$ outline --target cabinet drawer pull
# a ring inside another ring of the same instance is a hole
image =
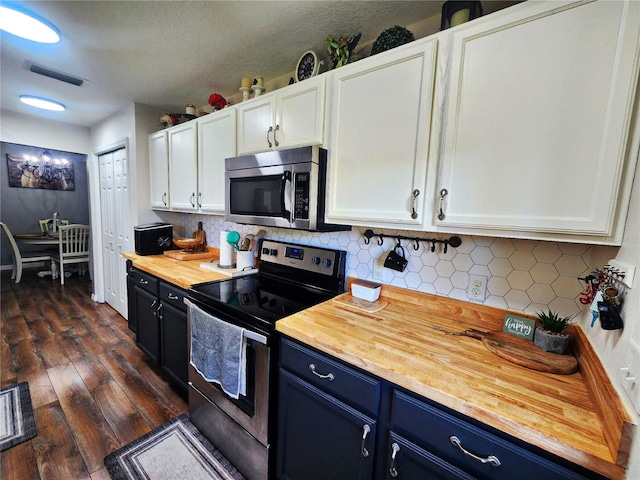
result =
[[[162,201],[165,207],[166,205],[167,207],[166,197],[167,199],[167,193],[165,192],[162,197]]]
[[[484,464],[488,463],[493,466],[497,467],[501,465],[501,463],[497,457],[493,455],[483,458],[478,456],[467,450],[463,447],[461,442],[457,436],[450,436],[450,440],[452,444],[461,450],[465,455],[469,456],[478,461]]]
[[[202,192],[199,192],[198,195],[198,208],[201,208],[202,206],[201,200],[202,194]]]
[[[178,300],[179,298],[178,296],[170,292],[168,294],[168,298],[171,300]]]
[[[150,283],[145,279],[141,278],[139,281],[139,283],[144,285],[148,285]]]
[[[417,198],[419,196],[420,192],[418,189],[414,189],[412,193],[412,210],[411,217],[412,219],[416,219],[418,218],[418,214],[416,210]]]
[[[192,195],[190,197],[190,204],[193,206],[191,207],[195,207],[195,192],[192,192]]]
[[[275,128],[273,138],[274,136],[274,143],[277,148],[279,145],[279,143],[277,139],[277,132],[280,128],[279,124],[277,124]]]
[[[395,464],[396,456],[400,450],[400,447],[395,441],[392,445],[391,464],[389,470],[390,475],[394,478],[398,476],[398,472],[396,468],[395,469]]]
[[[320,378],[324,379],[328,379],[329,381],[333,381],[335,376],[331,373],[329,373],[325,375],[318,373],[314,364],[312,363],[313,364],[309,364],[309,368],[312,373]]]
[[[443,188],[440,192],[440,203],[439,210],[438,219],[442,221],[447,217],[444,213],[444,204],[445,198],[448,194],[448,190]]]
[[[361,445],[361,455],[365,458],[369,456],[369,453],[365,446],[366,439],[371,430],[369,425],[364,423],[363,428],[363,433]]]
[[[273,128],[274,127],[270,126],[267,132],[267,142],[269,147],[271,148],[273,146],[270,140],[269,135],[273,130]]]

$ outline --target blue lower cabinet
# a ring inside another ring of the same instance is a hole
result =
[[[495,430],[470,418],[458,414],[442,406],[307,346],[282,337],[280,351],[277,460],[277,478],[283,480],[564,480],[605,479],[603,477]]]
[[[284,480],[367,480],[373,478],[374,452],[377,425],[374,420],[304,381],[283,369],[279,371],[279,418],[277,474],[278,478]]]

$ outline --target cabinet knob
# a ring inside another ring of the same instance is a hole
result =
[[[398,476],[398,472],[396,468],[395,469],[395,464],[396,456],[400,450],[400,446],[395,442],[392,444],[391,465],[390,463],[389,474],[394,478]]]

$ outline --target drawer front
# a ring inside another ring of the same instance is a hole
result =
[[[133,263],[131,260],[127,260],[126,263],[126,268],[127,274],[131,279],[136,280],[137,280],[137,274],[139,271],[135,266],[134,268]]]
[[[323,354],[311,350],[286,339],[282,339],[280,358],[282,366],[304,380],[339,399],[372,415],[377,415],[380,395],[380,381],[363,374],[336,361]]]
[[[172,305],[173,306],[181,311],[185,312],[187,311],[187,307],[184,302],[184,299],[187,294],[186,291],[170,284],[164,282],[160,282],[160,288],[159,286],[160,295],[160,299],[163,303]]]
[[[418,444],[423,448],[475,477],[500,480],[525,479],[581,479],[588,478],[571,471],[461,420],[417,399],[395,390],[393,394],[393,399],[391,420],[394,430]],[[453,440],[460,446],[454,445]]]
[[[142,271],[138,270],[135,274],[136,278],[135,285],[152,294],[152,295],[158,296],[159,281],[157,278]]]

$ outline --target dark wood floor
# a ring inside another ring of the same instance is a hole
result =
[[[33,439],[0,453],[0,476],[3,480],[56,479],[68,480],[85,479],[110,479],[102,461],[106,455],[180,414],[188,411],[186,397],[174,390],[172,382],[158,370],[135,345],[135,336],[127,327],[126,321],[110,306],[92,302],[89,277],[71,276],[63,286],[49,278],[39,279],[34,270],[26,270],[20,284],[13,283],[6,272],[1,275],[0,370],[0,383],[2,387],[25,381],[29,383],[38,434]]]

